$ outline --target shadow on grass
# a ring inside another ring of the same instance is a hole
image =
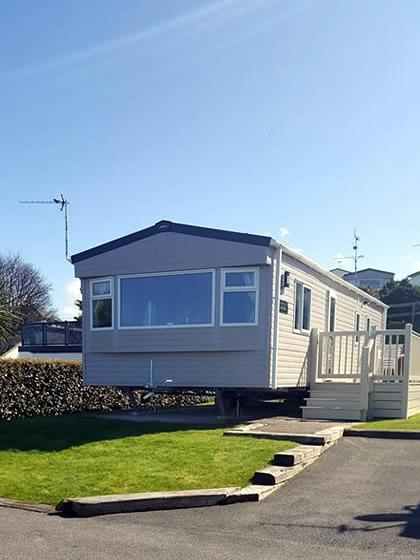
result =
[[[243,416],[218,421],[216,408],[212,406],[206,406],[165,409],[161,411],[165,417],[158,421],[154,414],[150,413],[150,420],[132,421],[109,419],[104,416],[99,417],[82,415],[70,415],[54,417],[40,417],[7,421],[0,419],[0,451],[8,450],[27,451],[31,450],[46,451],[58,451],[90,443],[148,434],[169,433],[190,430],[209,430],[221,428],[229,428],[246,421],[275,416],[287,416],[295,419],[300,416],[300,399],[287,399],[283,402],[278,400],[272,401],[262,401],[254,403],[250,406],[242,409]],[[170,416],[177,415],[188,417],[186,423],[173,421]],[[117,410],[114,414],[128,414]]]
[[[135,422],[123,421],[74,415],[70,416],[32,418],[8,421],[0,420],[0,451],[8,450],[27,451],[31,450],[46,451],[58,451],[84,444],[150,434],[169,433],[188,430],[207,430],[231,427],[235,423],[227,422],[222,425],[208,425],[196,423],[183,424],[179,423],[153,422]]]

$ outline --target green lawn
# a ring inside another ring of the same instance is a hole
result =
[[[377,420],[357,425],[352,428],[356,429],[366,429],[389,430],[420,430],[420,413],[407,419],[383,420]]]
[[[223,429],[214,429],[158,423],[139,423],[69,416],[9,421],[0,421],[0,497],[4,497],[54,505],[66,497],[149,491],[205,488],[246,485],[256,469],[268,463],[276,452],[293,447],[294,443],[242,437],[223,437]]]

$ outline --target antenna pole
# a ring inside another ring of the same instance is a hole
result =
[[[357,234],[356,228],[354,229],[353,238],[353,256],[343,257],[341,256],[334,259],[341,264],[345,260],[352,260],[354,264],[354,280],[357,286],[358,270],[358,260],[364,258],[364,256],[359,254],[358,249],[358,243],[360,238]]]
[[[69,203],[66,199],[64,206],[64,210],[65,230],[65,254],[67,261],[71,263],[71,260],[69,256],[69,249],[68,220],[68,205]]]
[[[355,280],[357,283],[357,274],[358,272],[357,265],[359,257],[358,254],[358,244],[359,238],[357,235],[356,229],[354,229],[354,243],[353,247],[354,253],[354,270]]]
[[[18,202],[25,204],[55,204],[59,206],[59,210],[62,211],[64,210],[64,218],[65,240],[65,257],[67,261],[71,263],[71,259],[69,256],[69,240],[68,213],[68,209],[69,201],[61,194],[59,199],[55,198],[51,200],[22,200]]]

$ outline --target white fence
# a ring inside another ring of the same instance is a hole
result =
[[[362,362],[364,349],[369,349],[369,357],[368,366],[374,380],[402,380],[404,376],[404,371],[406,344],[408,334],[404,328],[400,330],[323,332],[319,334],[319,351],[317,380],[347,380],[360,381],[362,373]],[[418,359],[420,363],[420,346]],[[419,342],[420,336],[416,335]]]
[[[420,335],[412,331],[412,325],[406,325],[405,329],[359,331],[323,332],[318,334],[318,358],[313,380],[319,382],[327,382],[358,383],[360,387],[360,409],[371,417],[405,417],[410,414],[420,411]]]

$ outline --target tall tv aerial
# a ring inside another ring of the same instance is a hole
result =
[[[337,257],[334,259],[338,262],[340,262],[344,260],[352,260],[354,264],[354,270],[355,280],[357,280],[358,266],[358,261],[363,258],[364,258],[364,255],[360,255],[358,251],[359,251],[358,242],[359,244],[360,238],[357,234],[356,228],[355,230],[354,228],[353,241],[353,252],[354,252],[353,256],[343,257]]]
[[[60,194],[60,198],[54,198],[50,200],[20,200],[19,203],[24,204],[55,204],[59,208],[60,212],[63,212],[64,218],[65,249],[65,256],[68,262],[72,262],[69,256],[68,225],[68,210],[69,200],[64,197],[63,194]]]

